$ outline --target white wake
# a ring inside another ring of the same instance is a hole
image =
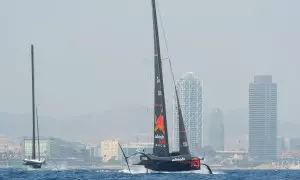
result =
[[[148,170],[148,173],[188,173],[205,174],[209,174],[208,168],[207,170],[205,166],[203,166],[202,165],[201,170],[186,171],[174,172],[160,172],[156,171]],[[147,169],[142,166],[130,166],[131,174],[147,174]],[[127,169],[119,170],[119,172],[124,173],[130,173],[128,169],[126,168]],[[214,175],[215,174],[225,174],[224,172],[220,171],[212,171]]]

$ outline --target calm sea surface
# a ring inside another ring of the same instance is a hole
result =
[[[13,179],[45,179],[49,180],[64,179],[107,179],[138,180],[142,179],[153,180],[169,180],[179,179],[192,180],[196,179],[215,180],[223,180],[227,179],[234,180],[246,179],[251,180],[263,180],[267,179],[274,180],[283,180],[287,179],[300,180],[300,170],[233,170],[215,171],[215,174],[211,175],[202,172],[198,172],[172,173],[151,173],[147,174],[143,171],[135,171],[131,174],[124,170],[83,169],[69,170],[40,170],[24,169],[4,168],[0,170],[0,180]]]

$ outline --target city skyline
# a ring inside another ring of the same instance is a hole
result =
[[[137,1],[126,2],[122,5],[133,5],[128,8],[136,7],[135,12],[125,10],[118,7],[111,12],[100,6],[103,11],[99,11],[97,2],[91,2],[81,6],[80,1],[73,1],[76,8],[65,14],[68,3],[63,2],[59,8],[52,12],[53,3],[45,4],[30,1],[21,5],[26,8],[21,8],[14,2],[6,2],[0,8],[4,24],[10,30],[2,29],[0,35],[4,40],[0,45],[4,52],[0,56],[0,79],[2,86],[0,97],[0,112],[10,113],[18,115],[30,114],[30,57],[28,53],[30,43],[36,44],[36,85],[37,101],[41,117],[51,117],[56,120],[57,124],[67,123],[59,121],[70,120],[80,124],[79,118],[92,116],[97,113],[136,104],[148,107],[152,106],[153,82],[152,32],[148,9],[149,4]],[[212,107],[218,107],[227,113],[230,109],[247,108],[247,93],[248,83],[254,74],[271,74],[275,82],[279,83],[282,87],[278,96],[281,102],[278,106],[278,121],[298,123],[297,111],[299,95],[297,92],[300,87],[296,82],[300,74],[297,70],[298,65],[296,48],[298,27],[291,20],[299,15],[294,3],[288,3],[283,6],[276,2],[272,11],[252,13],[267,4],[261,3],[248,2],[247,6],[240,4],[244,11],[239,16],[223,10],[210,12],[196,1],[185,4],[185,8],[178,2],[174,3],[174,8],[168,8],[168,2],[162,2],[158,4],[163,8],[162,19],[170,24],[165,25],[170,54],[167,54],[162,37],[162,57],[171,57],[176,80],[184,72],[194,71],[204,82],[203,91],[205,99],[205,105],[202,110],[207,113]],[[169,124],[171,120],[173,96],[173,87],[170,73],[167,67],[167,63],[163,62]],[[123,12],[128,24],[123,21],[119,24],[105,18],[109,14],[113,20],[119,21],[119,12]],[[198,24],[197,17],[207,16],[217,23],[212,24],[204,19]],[[180,27],[173,21],[174,17],[183,20]],[[229,8],[239,1],[232,1],[223,5]],[[179,17],[176,8],[182,8],[183,15]],[[33,8],[39,10],[40,16],[35,16]],[[201,2],[208,6],[214,6],[209,2]],[[113,3],[105,2],[107,6],[113,7]],[[225,22],[231,26],[221,26]],[[270,28],[272,28],[272,34],[267,33]],[[15,11],[6,11],[12,7]],[[136,13],[142,15],[136,18]],[[265,19],[270,23],[265,25]],[[198,7],[203,8],[200,13]],[[264,17],[262,20],[256,17]],[[29,26],[23,26],[25,22]],[[70,26],[65,26],[68,22]],[[287,26],[277,26],[282,24]]]
[[[185,73],[184,76],[189,76],[187,75],[191,76],[194,76],[194,73],[188,72],[189,73]],[[170,128],[169,133],[170,135],[172,133]],[[207,137],[203,136],[202,140],[206,138]],[[171,119],[169,116],[169,121],[168,125],[170,123],[170,119]],[[169,138],[171,139],[172,141],[173,139],[173,137],[175,136]],[[210,129],[209,126],[207,126],[205,127]],[[173,141],[172,145],[173,143],[173,147],[174,147],[174,141]],[[151,120],[148,122],[153,123],[151,121],[153,120]],[[262,77],[260,76],[254,76],[257,77]],[[180,79],[184,79],[184,77],[183,77]],[[270,75],[269,75],[270,77],[272,76]],[[202,86],[201,89],[203,88]],[[174,131],[173,134],[174,136]],[[203,84],[202,82],[201,84]],[[148,127],[147,129],[149,129]],[[149,134],[151,134],[150,132]],[[247,147],[246,149],[248,149]],[[256,81],[257,81],[257,80],[256,79]],[[178,81],[177,80],[177,82],[178,82]],[[202,100],[202,97],[201,98]],[[182,100],[181,99],[181,101],[182,101]],[[203,107],[202,108],[203,110]],[[147,111],[148,113],[148,110]],[[173,111],[173,113],[174,113],[174,112]],[[200,119],[201,119],[201,118],[200,117]],[[203,120],[202,121],[203,123]],[[172,127],[172,126],[171,125],[171,127]],[[151,129],[150,128],[150,130],[151,130]],[[203,131],[202,130],[202,132],[203,132]],[[208,135],[208,137],[209,137],[209,136]],[[296,135],[296,137],[297,137],[297,136]],[[225,138],[225,137],[224,136],[224,138]],[[201,138],[200,137],[200,139],[201,139]],[[175,142],[175,144],[176,144],[176,143]],[[174,148],[173,148],[173,149],[174,149]]]
[[[149,10],[149,3],[136,0],[125,2],[118,2],[120,6],[113,6],[118,1],[108,1],[104,3],[95,1],[82,4],[78,1],[53,1],[45,3],[30,0],[26,2],[17,3],[13,1],[2,2],[0,8],[0,17],[4,27],[0,32],[2,52],[0,56],[0,79],[2,83],[0,108],[1,112],[24,114],[30,113],[30,58],[28,53],[29,45],[34,44],[36,48],[36,81],[37,99],[40,115],[61,119],[93,112],[101,112],[110,109],[131,104],[151,105],[153,101],[151,97],[153,84],[152,38],[151,17]],[[205,82],[204,93],[207,100],[205,108],[219,107],[225,111],[237,108],[247,108],[247,84],[256,73],[272,74],[275,81],[282,86],[279,96],[280,101],[278,117],[280,121],[297,122],[297,108],[300,104],[298,91],[300,86],[297,82],[300,75],[297,69],[299,56],[297,49],[299,41],[299,25],[295,22],[299,16],[298,10],[299,2],[273,2],[250,1],[245,3],[235,0],[227,2],[221,2],[221,8],[215,6],[213,2],[190,1],[190,3],[166,1],[159,2],[162,14],[170,54],[168,56],[162,42],[162,53],[163,57],[171,56],[176,79],[184,72],[193,71]],[[172,104],[171,78],[166,71],[166,90],[168,105]],[[68,11],[70,2],[74,8]],[[270,7],[265,11],[261,11],[265,7]],[[168,5],[172,2],[172,8]],[[57,3],[61,5],[56,8]]]
[[[141,1],[137,0],[124,1],[116,0],[103,1],[55,0],[44,2],[36,0],[19,1],[14,0],[0,2],[0,20],[4,28],[0,28],[0,101],[0,167],[3,177],[20,177],[29,178],[37,175],[25,172],[34,169],[47,169],[47,174],[40,172],[38,176],[44,178],[49,176],[70,177],[124,178],[138,174],[144,177],[157,172],[165,172],[164,177],[174,179],[176,172],[186,172],[186,179],[194,179],[192,171],[198,174],[222,174],[223,178],[242,177],[253,177],[268,178],[271,172],[280,179],[287,177],[297,179],[297,173],[291,170],[300,170],[300,125],[298,109],[300,102],[299,66],[300,24],[296,23],[300,17],[300,1],[250,0],[246,1],[232,0],[218,2],[193,0],[188,1],[156,0]],[[12,170],[20,173],[11,173]]]

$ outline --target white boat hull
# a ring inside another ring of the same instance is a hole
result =
[[[24,165],[27,165],[32,167],[33,168],[41,168],[43,163],[44,164],[45,164],[45,160],[41,160],[31,159],[24,159],[23,162]]]

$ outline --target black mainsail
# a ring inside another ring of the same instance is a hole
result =
[[[154,155],[164,157],[169,156],[169,147],[168,136],[167,125],[166,110],[164,92],[163,75],[162,71],[162,67],[161,56],[160,51],[159,36],[156,11],[155,0],[152,0],[153,27],[154,33],[154,67],[155,71],[154,88],[154,142],[153,153]]]
[[[155,113],[154,136],[154,148],[153,153],[159,156],[169,156],[168,132],[167,131],[166,107],[165,103],[163,79],[162,68],[159,38],[157,18],[155,0],[152,0],[153,23],[154,35],[154,50],[155,72],[155,89],[154,94],[155,102],[154,109]],[[182,111],[180,105],[177,89],[174,78],[173,72],[172,72],[175,89],[176,99],[176,106],[178,111],[179,129],[179,145],[181,154],[190,154],[185,127],[182,115]],[[164,134],[164,136],[160,133],[156,131],[161,128]]]

